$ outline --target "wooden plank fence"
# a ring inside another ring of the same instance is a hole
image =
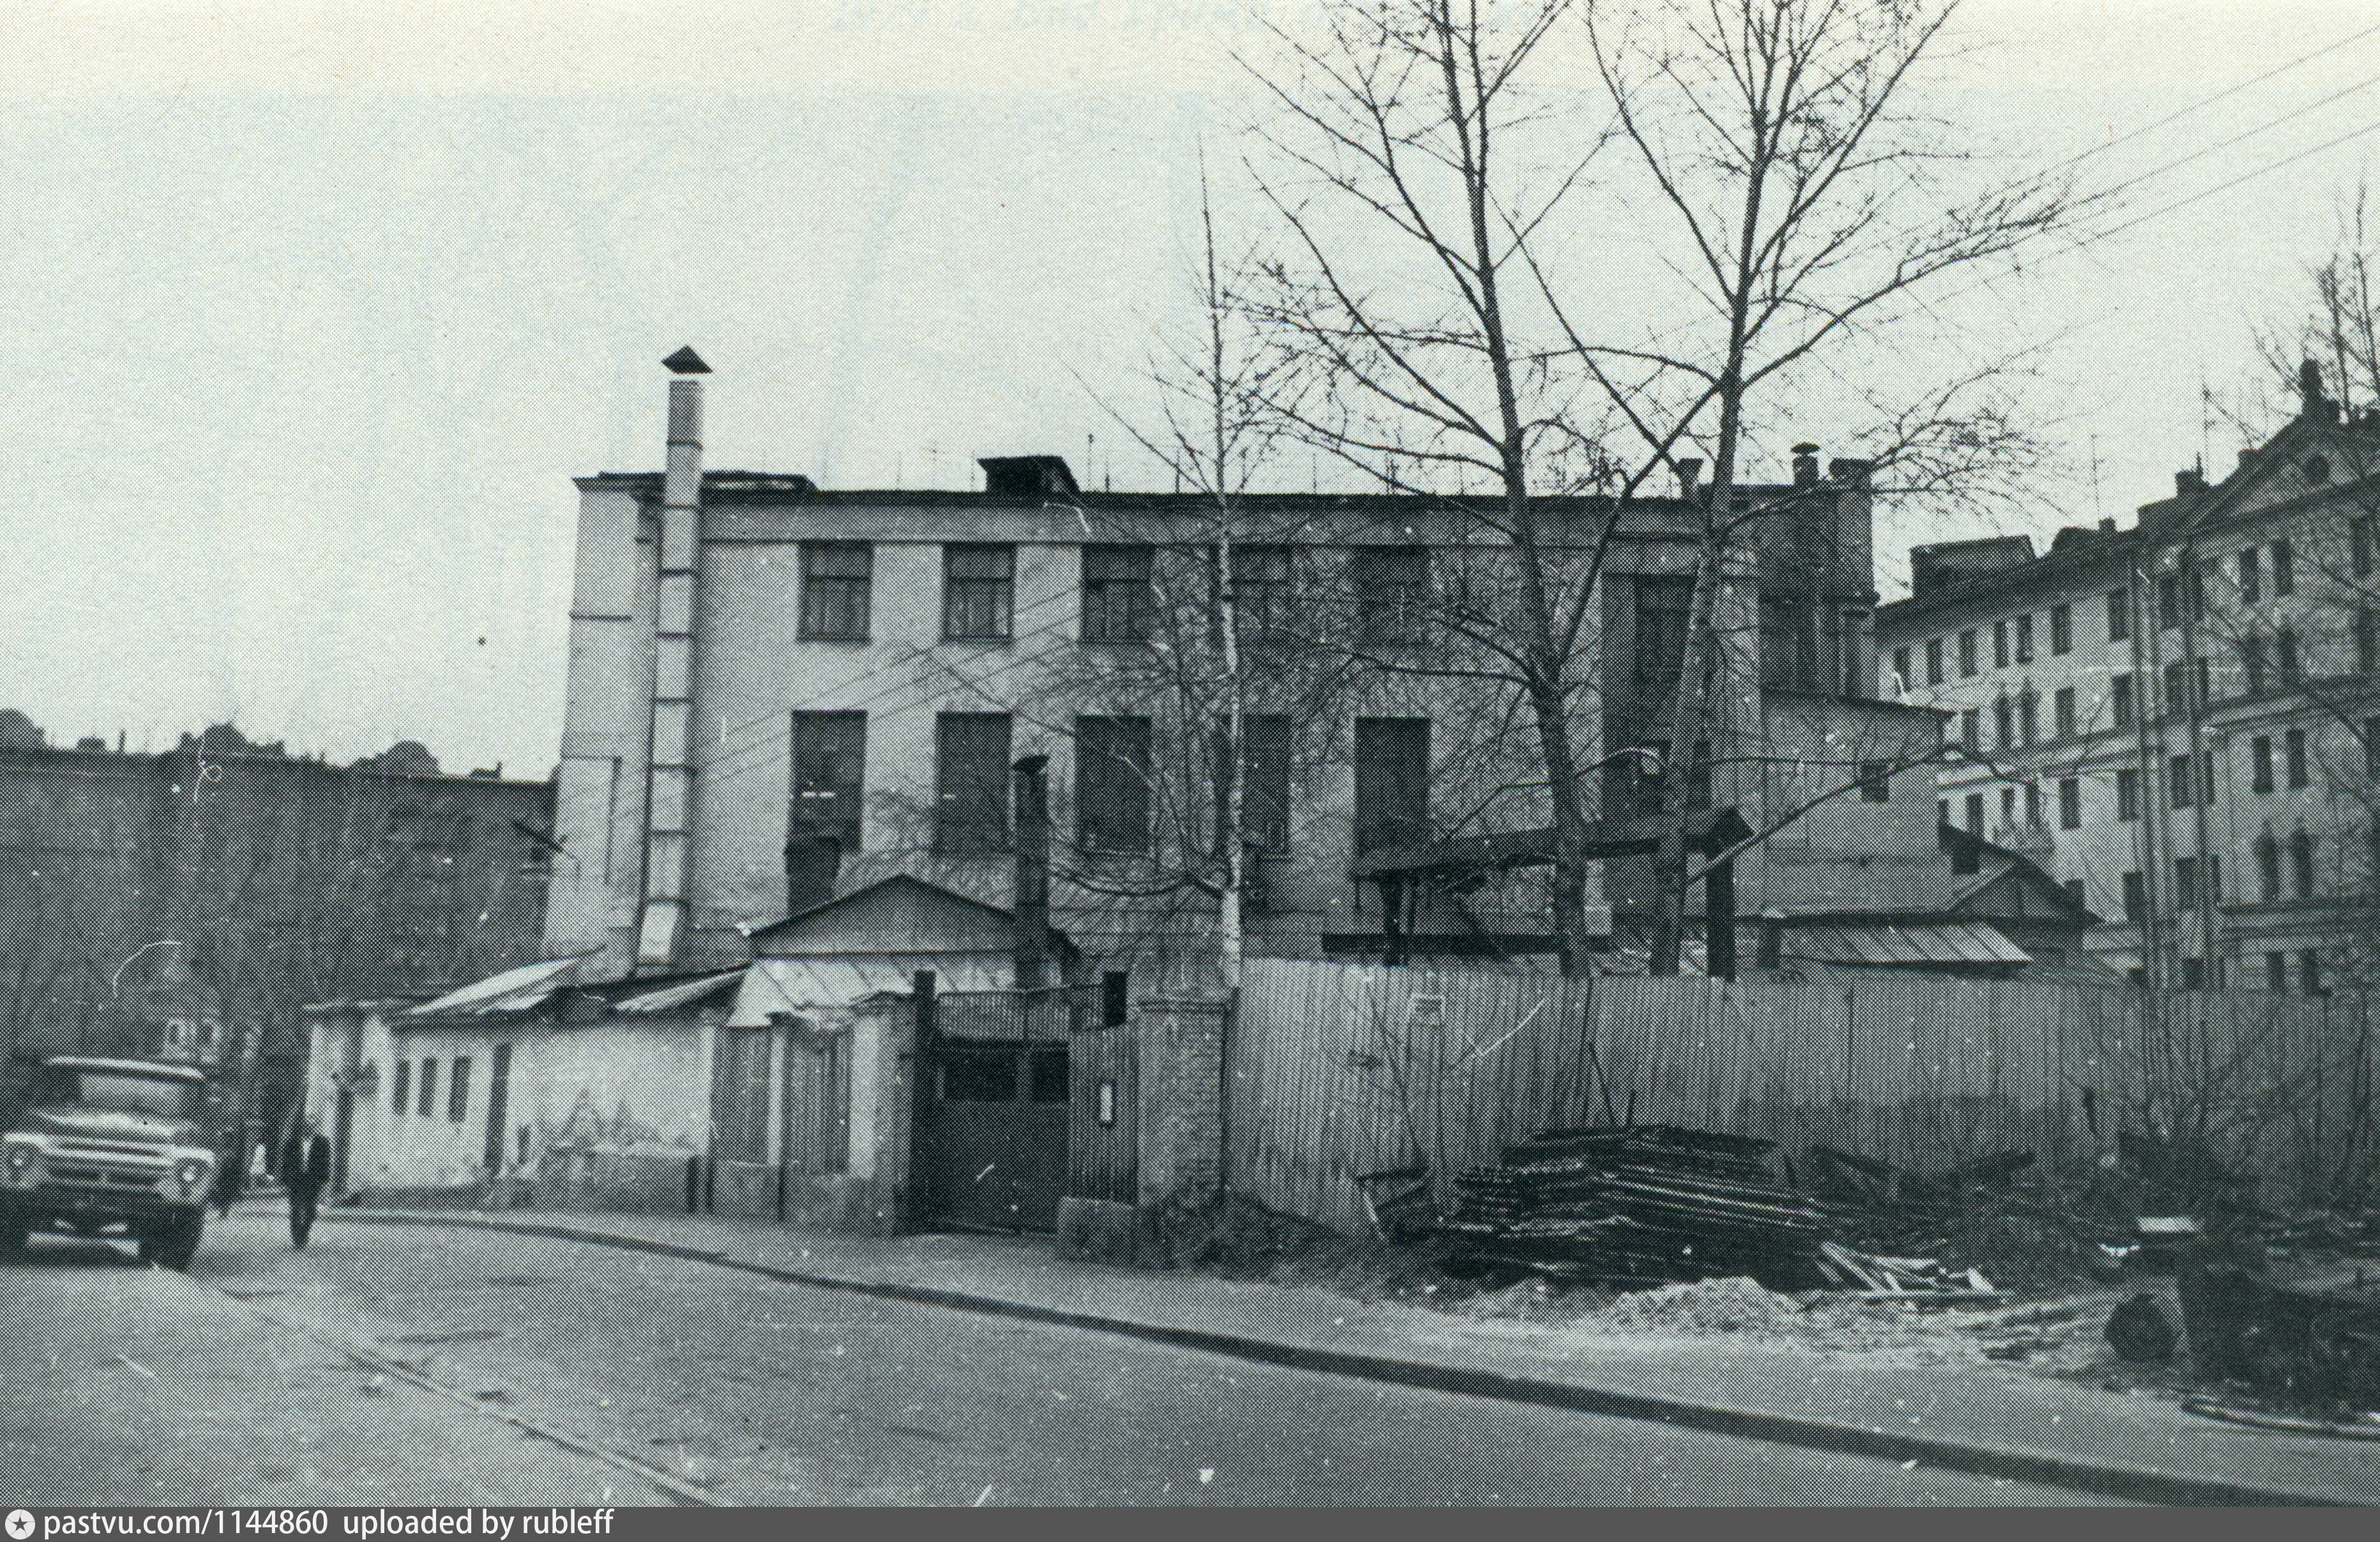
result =
[[[1538,1128],[1633,1118],[1776,1138],[1794,1161],[1815,1141],[1925,1171],[2007,1148],[2033,1149],[2044,1165],[2074,1172],[2113,1153],[2119,1129],[2205,1140],[2216,1155],[2258,1179],[2268,1202],[2322,1201],[2373,1182],[2380,1013],[2370,999],[2196,991],[2154,1001],[2133,990],[2048,982],[1813,970],[1798,979],[1614,978],[1568,981],[1551,976],[1251,960],[1229,1050],[1229,1179],[1234,1189],[1272,1208],[1353,1232],[1366,1226],[1359,1176],[1419,1164],[1439,1184]]]

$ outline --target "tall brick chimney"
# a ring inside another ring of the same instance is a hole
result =
[[[667,457],[659,537],[658,592],[651,702],[650,752],[644,847],[644,886],[637,950],[638,967],[665,966],[679,961],[687,915],[691,794],[690,732],[700,533],[701,428],[702,386],[699,377],[710,370],[690,346],[662,361],[671,372],[667,431]]]

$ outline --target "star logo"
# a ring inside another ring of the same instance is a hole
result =
[[[34,1516],[28,1511],[20,1508],[9,1511],[5,1522],[6,1536],[14,1542],[23,1542],[31,1536],[35,1528]]]

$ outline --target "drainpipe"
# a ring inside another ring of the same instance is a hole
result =
[[[638,967],[666,966],[678,960],[686,917],[691,786],[690,728],[695,619],[699,557],[702,376],[710,370],[689,346],[663,361],[675,377],[670,382],[667,456],[659,536],[659,571],[644,849],[644,889],[636,961]]]
[[[1018,759],[1013,767],[1016,824],[1014,913],[1015,984],[1020,990],[1036,990],[1048,984],[1050,835],[1047,797],[1047,756],[1036,755]]]

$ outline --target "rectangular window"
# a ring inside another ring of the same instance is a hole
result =
[[[2176,906],[2178,910],[2194,910],[2198,908],[2196,859],[2193,856],[2176,856],[2173,865],[2175,886]]]
[[[1241,760],[1242,792],[1242,830],[1247,841],[1261,851],[1279,853],[1289,849],[1292,721],[1287,715],[1252,714],[1243,718],[1244,747]],[[1218,830],[1228,827],[1228,817],[1219,806]],[[1224,793],[1218,777],[1218,798]]]
[[[2276,993],[2287,991],[2288,987],[2288,974],[2286,954],[2279,951],[2268,951],[2265,955],[2266,990]]]
[[[1928,639],[1925,645],[1926,669],[1926,685],[1938,686],[1944,681],[1944,646],[1942,638]]]
[[[2117,819],[2123,822],[2136,822],[2141,817],[2141,774],[2135,768],[2119,768],[2117,771]]]
[[[2273,747],[2270,735],[2252,736],[2251,744],[2252,793],[2267,794],[2275,790]]]
[[[434,1113],[438,1061],[433,1057],[425,1057],[421,1060],[418,1094],[417,1114],[427,1118]]]
[[[952,543],[944,545],[943,637],[947,640],[1007,640],[1013,634],[1015,549],[1013,544]]]
[[[2179,626],[2181,617],[2180,581],[2178,576],[2167,575],[2159,578],[2157,584],[2157,601],[2159,629],[2169,629]]]
[[[2060,738],[2070,738],[2079,734],[2075,687],[2063,686],[2053,694],[2053,722],[2056,735]]]
[[[1816,642],[1812,608],[1806,596],[1770,589],[1758,597],[1761,629],[1759,659],[1762,684],[1791,689],[1815,689],[1817,686]]]
[[[451,1123],[463,1123],[467,1117],[468,1106],[468,1091],[472,1063],[470,1057],[459,1056],[454,1059],[450,1070],[447,1116]]]
[[[2124,589],[2108,591],[2106,597],[2107,621],[2107,635],[2109,642],[2127,640],[2130,635],[2128,596]]]
[[[2293,593],[2294,575],[2293,555],[2289,540],[2284,537],[2272,542],[2272,591],[2277,596],[2286,596]]]
[[[2240,600],[2245,602],[2255,602],[2261,600],[2261,578],[2260,553],[2257,548],[2250,547],[2240,552],[2238,559],[2238,587]]]
[[[2350,576],[2359,578],[2368,577],[2374,569],[2375,522],[2372,516],[2359,516],[2350,521]]]
[[[1980,752],[1983,747],[1979,709],[1969,708],[1961,711],[1960,720],[1961,742],[1965,748],[1972,752]]]
[[[2059,827],[2065,830],[2075,830],[2081,828],[2082,815],[2081,784],[2079,778],[2066,778],[2059,781],[2058,788]]]
[[[1076,719],[1075,792],[1078,844],[1086,850],[1133,854],[1145,853],[1150,845],[1151,722],[1142,716],[1083,716]]]
[[[2111,710],[2114,725],[2119,728],[2131,726],[2135,710],[2135,676],[2130,672],[2116,674],[2111,678]]]
[[[2043,823],[2043,800],[2040,783],[2029,781],[2024,784],[2023,791],[2025,823],[2028,828],[2039,828]]]
[[[1094,544],[1082,547],[1082,639],[1087,642],[1146,642],[1151,638],[1154,623],[1152,576],[1153,549],[1146,544]]]
[[[862,541],[806,541],[800,547],[801,586],[798,634],[803,640],[868,640],[870,635],[870,595],[872,573],[872,545]]]
[[[2031,662],[2034,657],[2032,615],[2028,613],[2014,617],[2015,652],[2015,661],[2020,665]]]
[[[1693,594],[1692,578],[1639,577],[1633,584],[1633,655],[1631,670],[1632,688],[1638,702],[1665,706],[1676,691],[1682,670]]]
[[[1427,548],[1420,546],[1358,546],[1352,554],[1350,571],[1355,600],[1358,637],[1366,645],[1406,645],[1425,640],[1425,610],[1427,595]]]
[[[2016,807],[2017,791],[2013,786],[2001,789],[2001,825],[2004,830],[2014,830],[2017,820]]]
[[[2070,652],[2072,647],[2072,621],[2070,605],[2059,604],[2052,607],[2049,613],[2050,648],[2052,655],[2060,655]]]
[[[2242,637],[2239,644],[2242,665],[2242,688],[2245,695],[2252,697],[2262,695],[2265,685],[2266,668],[2265,639],[2261,635],[2252,633]]]
[[[2317,996],[2325,993],[2318,950],[2308,949],[2301,953],[2301,977],[2303,993],[2310,996]]]
[[[1959,632],[1957,641],[1959,668],[1961,677],[1970,677],[1978,674],[1979,664],[1976,631],[1971,628]]]
[[[1357,718],[1355,724],[1355,849],[1358,854],[1373,849],[1416,844],[1428,838],[1427,812],[1429,720],[1419,718]]]
[[[2301,899],[2313,898],[2314,892],[2314,868],[2313,837],[2305,832],[2300,831],[2293,834],[2289,843],[2292,885],[2295,897]]]
[[[2168,777],[2170,806],[2178,810],[2192,807],[2192,789],[2194,778],[2192,773],[2191,759],[2187,753],[2171,757],[2168,767]]]
[[[1994,703],[1995,722],[1998,747],[2005,750],[2015,747],[2014,719],[2012,703],[2005,696]]]
[[[1971,793],[1966,795],[1964,802],[1965,823],[1970,834],[1980,837],[1984,833],[1985,812],[1985,798],[1981,793]]]
[[[1911,650],[1906,645],[1893,649],[1892,662],[1897,691],[1904,691],[1915,683],[1911,671],[1912,662]]]
[[[2011,662],[2009,637],[2009,623],[2004,619],[1994,621],[1993,630],[1995,667],[2004,669],[2010,667]]]
[[[2180,960],[2181,988],[2185,990],[2201,990],[2205,988],[2205,972],[2204,960],[2198,957],[2185,957]]]
[[[2030,747],[2035,743],[2038,737],[2037,695],[2029,687],[2020,694],[2017,703],[2020,740],[2023,746]]]
[[[2176,660],[2167,662],[2163,669],[2163,679],[2166,712],[2169,715],[2180,715],[2187,711],[2187,667],[2184,661]]]
[[[2146,908],[2145,888],[2143,874],[2138,870],[2124,871],[2121,876],[2121,905],[2123,914],[2127,921],[2137,922],[2143,918]]]
[[[2298,679],[2300,672],[2300,661],[2297,637],[2292,627],[2284,625],[2276,633],[2276,663],[2278,674],[2285,683],[2293,683]]]
[[[1237,546],[1232,549],[1232,582],[1242,645],[1250,647],[1281,642],[1294,633],[1293,549],[1284,546]]]
[[[792,794],[787,844],[814,847],[832,840],[840,859],[860,850],[866,713],[798,711],[792,714]],[[830,893],[811,902],[820,904]]]
[[[2202,777],[2199,789],[2201,796],[2209,807],[2216,803],[2216,787],[2214,751],[2208,750],[2203,753],[2201,764]]]
[[[407,1112],[411,1065],[410,1061],[400,1059],[395,1062],[394,1074],[392,1111],[400,1115]]]
[[[2212,698],[2211,661],[2204,657],[2195,660],[2196,702],[2202,711]]]
[[[2253,844],[2253,851],[2258,871],[2260,899],[2268,902],[2277,900],[2281,892],[2281,861],[2278,843],[2267,832],[2259,836]]]
[[[2380,613],[2367,607],[2359,609],[2355,622],[2355,644],[2358,674],[2365,678],[2380,673]]]
[[[1007,847],[1012,723],[1009,714],[993,712],[941,712],[936,718],[936,850],[953,854],[993,852]]]
[[[2304,729],[2294,728],[2285,731],[2285,758],[2289,787],[2302,788],[2310,784],[2307,736]]]
[[[1859,786],[1863,801],[1872,803],[1883,803],[1889,800],[1889,762],[1862,762],[1859,769]]]

